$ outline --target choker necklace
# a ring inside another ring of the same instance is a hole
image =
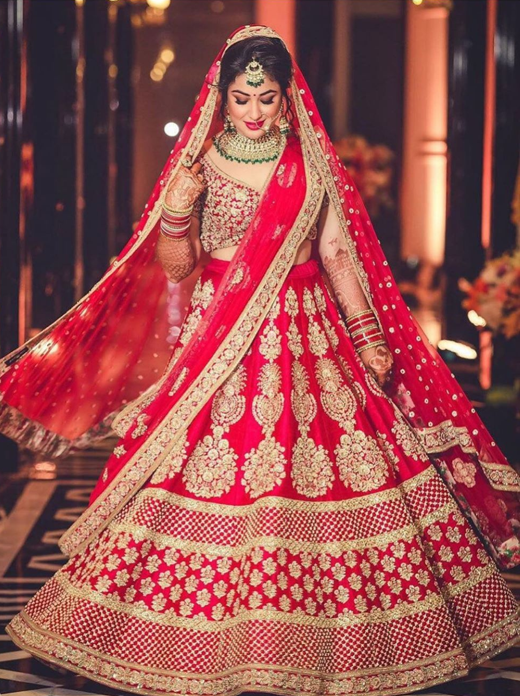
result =
[[[276,160],[284,148],[286,140],[286,136],[281,133],[278,127],[274,126],[267,131],[264,135],[257,139],[249,138],[237,132],[223,132],[213,137],[213,142],[217,151],[222,157],[233,161],[253,164],[272,161]]]

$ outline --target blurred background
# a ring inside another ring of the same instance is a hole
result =
[[[7,353],[61,315],[95,283],[128,239],[191,107],[211,62],[229,33],[244,23],[269,24],[286,39],[313,91],[326,126],[360,190],[391,267],[410,308],[467,393],[511,462],[520,464],[520,192],[519,169],[520,121],[520,1],[510,0],[0,0],[0,353]],[[0,444],[4,453],[15,445],[3,439]]]

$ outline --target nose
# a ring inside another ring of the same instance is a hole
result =
[[[257,120],[260,119],[262,114],[260,109],[260,105],[258,100],[252,100],[251,101],[250,116],[253,120]]]

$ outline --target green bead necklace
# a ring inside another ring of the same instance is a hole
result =
[[[226,159],[237,162],[254,164],[255,163],[271,162],[277,159],[285,146],[286,136],[282,134],[277,126],[272,126],[264,135],[257,139],[249,138],[235,131],[225,131],[213,137],[213,142],[218,153]]]

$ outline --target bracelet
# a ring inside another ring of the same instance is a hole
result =
[[[162,203],[163,208],[167,210],[168,212],[173,214],[176,215],[184,215],[190,213],[193,209],[194,205],[192,205],[186,209],[182,210],[177,210],[173,208],[172,208],[165,202]]]
[[[386,341],[383,339],[381,340],[375,341],[359,348],[357,349],[359,354],[360,353],[367,349],[371,347],[382,345],[386,345]]]
[[[184,222],[176,223],[173,224],[167,221],[168,220],[161,219],[161,225],[168,229],[172,231],[182,231],[188,228],[191,224],[191,220],[189,217],[188,220]]]
[[[363,332],[371,330],[375,328],[375,329],[379,330],[379,326],[375,322],[364,327],[357,328],[357,329],[353,331],[349,330],[349,331],[351,338]]]
[[[375,314],[371,310],[370,313],[367,313],[362,316],[357,315],[356,317],[347,317],[347,325],[352,326],[366,324],[367,322],[371,322],[376,320]]]
[[[363,315],[369,314],[369,315],[373,314],[373,310],[371,309],[365,309],[350,315],[346,318],[348,322],[353,319]]]
[[[189,232],[187,231],[181,234],[172,234],[167,231],[161,226],[160,229],[160,233],[165,237],[174,241],[181,241],[187,239],[189,236]]]

